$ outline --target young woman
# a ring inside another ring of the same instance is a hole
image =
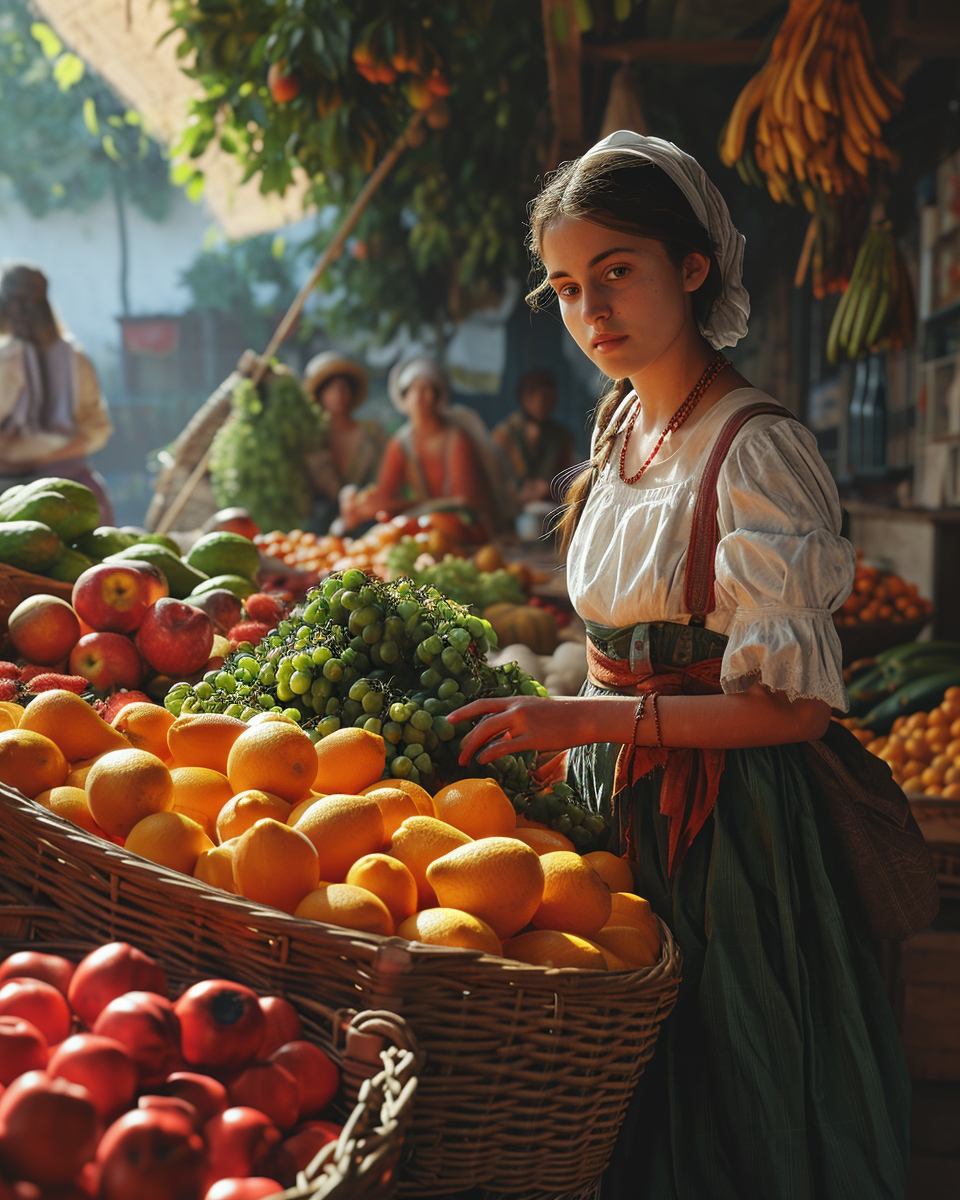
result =
[[[767,400],[717,352],[745,335],[749,303],[740,280],[743,245],[722,199],[697,163],[670,143],[620,131],[556,173],[532,205],[530,242],[545,275],[534,295],[555,293],[565,326],[583,352],[617,383],[598,408],[591,462],[570,488],[564,517],[570,598],[587,624],[592,678],[579,698],[483,700],[464,706],[451,720],[482,718],[464,742],[461,762],[486,762],[507,751],[571,748],[572,776],[594,807],[612,816],[642,893],[673,931],[685,956],[681,992],[623,1126],[602,1195],[638,1200],[903,1200],[908,1150],[909,1082],[894,1022],[852,886],[796,744],[823,735],[833,707],[845,707],[839,644],[830,615],[851,591],[854,550],[841,536],[838,495],[809,431],[785,414],[755,416],[737,433],[718,473],[719,544],[704,569],[715,571],[714,609],[693,624],[683,588],[699,476],[724,425],[737,410]]]
[[[113,511],[103,478],[89,466],[86,456],[102,448],[112,434],[112,425],[93,365],[72,339],[62,334],[48,300],[46,276],[38,269],[26,263],[7,263],[0,274],[0,490],[47,476],[70,478],[87,486],[98,496],[102,524],[113,523]]]

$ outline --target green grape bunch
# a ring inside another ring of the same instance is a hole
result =
[[[197,684],[175,683],[164,704],[175,716],[213,711],[248,720],[261,711],[282,712],[298,723],[315,743],[345,726],[361,728],[383,737],[386,760],[385,776],[421,783],[433,792],[445,783],[480,774],[494,776],[520,813],[564,832],[582,853],[603,846],[607,839],[607,823],[578,804],[571,788],[561,783],[542,793],[533,774],[536,756],[532,751],[503,756],[486,765],[458,763],[462,740],[474,722],[453,723],[447,718],[471,699],[484,696],[547,695],[546,689],[513,662],[495,668],[486,661],[486,652],[498,643],[491,625],[433,587],[420,588],[407,578],[385,583],[353,568],[333,575],[308,593],[306,600],[255,648],[245,643]]]
[[[527,599],[524,589],[515,576],[503,568],[490,572],[481,571],[472,560],[448,554],[438,561],[422,553],[422,547],[408,534],[391,547],[387,559],[388,571],[392,578],[409,577],[419,586],[435,587],[451,600],[481,610],[499,603],[525,604]]]
[[[287,375],[276,375],[258,389],[248,379],[240,380],[232,396],[232,414],[216,434],[211,449],[210,469],[213,491],[220,507],[243,506],[261,528],[288,530],[309,521],[313,491],[306,468],[305,455],[323,446],[326,436],[327,415],[307,397],[295,379]]]

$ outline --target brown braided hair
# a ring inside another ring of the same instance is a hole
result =
[[[548,283],[542,257],[542,238],[551,221],[561,216],[583,218],[601,226],[661,241],[670,260],[679,269],[689,253],[699,253],[711,260],[708,276],[693,295],[693,315],[702,328],[723,291],[715,244],[678,185],[659,167],[630,153],[610,153],[564,163],[549,178],[529,208],[529,232],[527,241],[537,281],[525,299],[532,309],[539,310],[545,299],[554,295]],[[566,553],[596,477],[608,462],[621,422],[610,427],[616,410],[631,389],[630,379],[614,380],[594,409],[594,453],[567,485],[556,525],[561,553]]]

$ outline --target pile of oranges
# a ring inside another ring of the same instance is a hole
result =
[[[469,948],[543,966],[625,971],[654,965],[662,954],[659,929],[646,901],[634,894],[632,873],[625,861],[603,850],[581,857],[565,835],[518,817],[509,799],[492,778],[465,779],[441,788],[433,796],[408,779],[384,779],[384,739],[362,728],[342,728],[314,744],[297,724],[279,713],[260,713],[248,723],[220,713],[175,716],[157,705],[127,704],[109,725],[75,693],[50,690],[22,710],[11,704],[0,710],[0,780],[85,829],[160,865],[297,917],[431,944]]]
[[[854,729],[854,734],[866,745],[867,749],[890,765],[894,778],[906,791],[951,799],[960,799],[960,686],[946,689],[942,703],[929,712],[920,712],[896,718],[889,736],[875,737],[868,731]]]
[[[906,581],[897,574],[863,563],[859,550],[853,591],[835,615],[836,624],[843,626],[857,625],[862,623],[918,621],[930,616],[933,610],[931,602],[920,595],[917,585]]]

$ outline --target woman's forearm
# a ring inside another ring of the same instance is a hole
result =
[[[658,696],[657,706],[663,745],[670,747],[694,747],[704,749],[728,749],[767,746],[809,741],[821,736],[826,729],[830,718],[830,707],[823,701],[801,698],[791,702],[784,693],[770,691],[758,683],[740,693],[704,696]],[[657,742],[653,705],[648,702],[638,730],[637,743],[643,745],[653,745]]]

